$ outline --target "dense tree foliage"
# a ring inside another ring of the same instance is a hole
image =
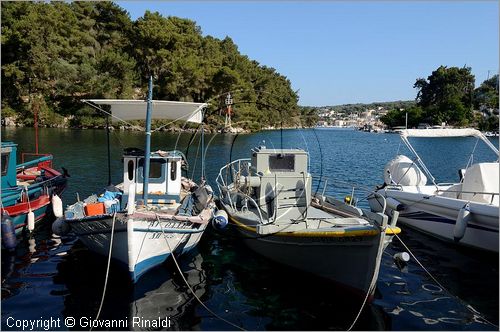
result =
[[[421,106],[424,112],[424,117],[429,123],[440,124],[443,122],[456,125],[466,125],[471,121],[473,116],[472,109],[475,78],[471,71],[470,67],[461,68],[440,66],[437,70],[433,71],[431,75],[426,79],[420,78],[416,80],[414,86],[418,91],[416,99],[419,106]]]
[[[383,123],[392,128],[398,126],[404,126],[406,123],[406,114],[408,114],[408,121],[407,123],[409,128],[417,127],[422,120],[422,108],[418,106],[414,106],[407,109],[395,109],[391,110],[386,114],[380,118]]]
[[[493,109],[498,108],[499,102],[499,75],[495,75],[488,79],[481,84],[474,92],[474,105],[476,109],[492,108]]]
[[[64,119],[70,119],[69,125],[86,126],[102,124],[104,119],[79,101],[84,98],[144,98],[148,75],[154,75],[154,98],[187,101],[214,101],[216,109],[219,101],[223,100],[227,91],[237,91],[234,121],[236,125],[252,129],[280,125],[301,125],[302,117],[297,105],[299,95],[291,89],[290,81],[272,68],[263,66],[240,53],[237,47],[229,37],[222,40],[202,35],[200,27],[193,21],[176,17],[164,17],[158,13],[145,12],[144,16],[135,21],[131,20],[127,12],[112,2],[81,2],[1,2],[2,34],[2,116],[17,115],[18,120],[30,124],[35,108],[39,111],[42,124],[63,124]],[[214,114],[210,118],[213,123],[219,121]]]
[[[426,79],[418,78],[413,86],[418,90],[416,98],[417,106],[401,111],[394,109],[381,118],[382,122],[391,127],[405,125],[406,112],[408,112],[408,127],[415,127],[420,123],[440,125],[443,121],[450,125],[461,126],[474,125],[483,130],[498,130],[498,75],[483,82],[478,88],[474,89],[475,79],[470,67],[461,68],[440,66]],[[474,115],[473,109],[487,111]]]

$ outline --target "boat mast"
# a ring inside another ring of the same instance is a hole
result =
[[[143,175],[143,195],[144,205],[148,206],[147,205],[148,195],[149,171],[150,167],[150,158],[151,130],[152,96],[152,75],[149,79],[148,90],[147,106],[146,121],[146,139],[144,160]]]
[[[107,155],[108,161],[107,159],[108,165],[108,185],[110,185],[112,184],[111,175],[111,171],[110,152],[110,136],[109,119],[109,115],[106,115],[106,126],[107,144]]]
[[[34,107],[34,119],[35,137],[35,152],[37,156],[39,152],[38,145],[38,110],[39,104],[36,104]]]
[[[201,164],[201,176],[200,181],[202,185],[205,181],[205,157],[204,138],[204,115],[205,111],[203,108],[201,111],[202,120],[201,123],[201,149],[202,153]]]

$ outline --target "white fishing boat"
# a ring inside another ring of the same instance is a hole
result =
[[[308,170],[308,152],[298,149],[269,149],[262,146],[253,149],[251,159],[239,159],[228,164],[221,169],[217,178],[220,203],[246,244],[256,252],[277,262],[326,278],[368,297],[373,295],[378,274],[382,252],[395,234],[401,231],[395,226],[396,220],[390,225],[387,224],[389,217],[382,213],[374,213],[335,199],[325,194],[327,182],[324,178],[323,194],[312,194],[312,177]]]
[[[414,155],[413,160],[400,154],[385,166],[384,173],[384,184],[376,192],[385,197],[389,213],[398,212],[398,220],[404,224],[434,236],[466,246],[497,252],[499,247],[499,173],[498,150],[482,133],[474,129],[408,129],[401,132],[401,139]],[[485,143],[495,154],[496,160],[490,162],[472,163],[472,155],[465,169],[459,170],[460,181],[456,183],[436,183],[435,179],[408,140],[409,137],[429,137],[433,138],[452,137],[465,137],[472,136]],[[372,195],[369,200],[370,205],[373,211],[382,211],[383,205],[380,196]]]
[[[147,102],[142,100],[107,100],[103,99],[87,100],[90,105],[107,113],[101,106],[110,105],[109,115],[116,119],[125,120],[146,119],[146,139],[145,150],[126,148],[123,155],[123,182],[116,186],[108,185],[101,195],[92,195],[67,207],[63,217],[57,220],[53,226],[54,233],[61,235],[71,231],[91,250],[102,255],[111,257],[126,266],[134,283],[142,274],[166,260],[172,253],[181,254],[190,250],[198,243],[212,215],[214,206],[211,189],[202,178],[199,184],[181,176],[181,169],[188,164],[185,157],[180,151],[160,151],[150,152],[151,141],[151,119],[178,119],[201,124],[206,104],[198,103],[163,101],[152,100],[152,83],[150,79],[148,98]]]

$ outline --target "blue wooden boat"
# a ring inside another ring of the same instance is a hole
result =
[[[1,187],[2,239],[2,245],[9,230],[17,234],[26,229],[33,230],[35,224],[44,218],[47,214],[51,213],[52,202],[55,196],[60,194],[64,191],[67,181],[66,172],[60,173],[52,167],[52,162],[53,156],[49,154],[33,154],[39,158],[30,161],[24,162],[24,156],[21,164],[17,164],[17,144],[10,142],[1,142]],[[33,213],[33,225],[29,225],[28,219],[31,212]],[[10,221],[12,227],[7,227],[6,223]],[[55,201],[60,202],[58,195]]]

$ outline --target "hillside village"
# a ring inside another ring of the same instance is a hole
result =
[[[369,104],[348,104],[332,106],[326,106],[317,108],[318,119],[317,126],[322,127],[346,127],[357,128],[368,131],[382,131],[388,128],[380,119],[391,110],[398,110],[402,112],[415,105],[415,101],[394,101],[392,102],[376,102]]]
[[[327,108],[323,108],[319,110],[319,117],[318,126],[323,127],[353,127],[376,131],[387,128],[385,124],[379,119],[389,111],[382,106],[377,107],[368,109],[360,112],[348,112],[340,110],[340,111],[331,110]],[[405,109],[399,109],[402,111]]]

